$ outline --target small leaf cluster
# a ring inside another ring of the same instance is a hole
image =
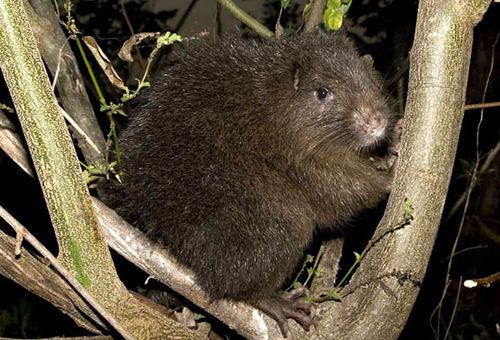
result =
[[[323,15],[323,22],[325,26],[328,30],[339,30],[342,25],[344,17],[351,5],[352,0],[328,0],[327,3],[326,8]]]
[[[311,281],[313,277],[317,277],[317,278],[322,276],[324,272],[324,268],[319,265],[320,260],[324,253],[324,247],[322,246],[316,256],[314,256],[307,254],[305,259],[299,272],[295,278],[293,282],[286,290],[287,291],[303,287],[307,287]],[[298,280],[305,274],[307,274],[306,278],[303,283]]]

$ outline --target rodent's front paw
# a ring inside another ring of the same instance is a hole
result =
[[[370,157],[369,160],[374,168],[379,171],[390,171],[393,167],[398,157],[398,155],[393,153],[389,150],[387,151],[389,151],[387,155],[383,157]]]
[[[403,117],[397,121],[394,127],[391,145],[387,149],[387,154],[382,157],[370,157],[369,159],[377,170],[384,171],[388,171],[393,169],[399,156],[399,154],[401,143],[401,135],[403,130],[404,122]]]
[[[392,139],[393,141],[392,145],[390,146],[388,150],[389,154],[395,155],[397,157],[399,154],[401,143],[401,137],[404,125],[404,119],[400,118],[396,123],[394,127]]]

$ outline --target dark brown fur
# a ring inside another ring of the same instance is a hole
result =
[[[228,298],[252,303],[274,297],[293,272],[311,241],[316,227],[338,228],[364,209],[373,207],[385,197],[391,181],[391,172],[378,169],[369,158],[374,147],[390,140],[394,119],[387,106],[381,82],[369,61],[361,57],[344,34],[304,34],[278,41],[245,41],[232,38],[216,42],[207,40],[190,42],[186,49],[178,54],[179,63],[162,70],[154,85],[142,98],[120,140],[124,160],[125,184],[116,194],[113,205],[131,222],[143,228],[152,239],[160,241],[183,263],[193,269],[199,283],[213,299]],[[377,138],[369,136],[369,129],[380,124],[388,125]],[[322,100],[317,96],[321,87],[329,89],[328,97]]]

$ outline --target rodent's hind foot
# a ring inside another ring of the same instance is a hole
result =
[[[289,338],[291,337],[291,333],[287,319],[293,319],[299,323],[304,330],[308,331],[314,325],[313,316],[313,303],[304,300],[303,298],[307,296],[308,290],[305,288],[297,288],[289,292],[285,295],[277,294],[271,297],[256,301],[253,305],[265,313],[276,321],[284,337]]]

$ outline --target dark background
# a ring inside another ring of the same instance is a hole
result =
[[[479,180],[479,184],[473,192],[451,271],[451,285],[443,297],[441,329],[446,328],[453,318],[449,339],[489,339],[500,338],[497,328],[500,321],[500,282],[488,288],[467,289],[459,285],[460,280],[483,277],[500,271],[500,222],[499,173],[500,159],[498,155],[490,167]],[[222,8],[217,22],[217,5],[215,0],[199,1],[77,1],[73,14],[82,35],[93,35],[110,58],[120,74],[131,81],[137,76],[136,65],[129,66],[115,58],[117,51],[130,34],[122,13],[124,7],[135,32],[175,30],[187,37],[196,36],[205,31],[212,35],[228,32],[238,32],[245,36],[253,34],[250,30],[240,24]],[[484,110],[479,147],[475,143],[480,111],[466,111],[456,162],[441,226],[426,277],[416,304],[401,339],[433,339],[430,317],[442,297],[448,263],[457,234],[463,207],[453,216],[449,216],[449,209],[466,190],[478,151],[483,160],[500,139],[500,108]],[[396,101],[395,110],[403,109],[407,80],[407,60],[412,41],[417,10],[417,0],[366,0],[354,1],[346,21],[347,28],[363,52],[372,54],[376,67],[384,76],[388,87]],[[49,304],[0,276],[0,336],[17,337],[41,337],[86,334],[75,326],[72,321]],[[54,237],[38,184],[19,170],[13,162],[0,151],[0,203],[56,254],[57,249]],[[476,29],[467,94],[467,103],[481,103],[492,55],[493,44],[500,31],[500,4],[493,5]],[[373,212],[360,219],[358,225],[345,230],[347,253],[360,252],[371,232],[379,212]],[[279,8],[279,1],[240,1],[239,4],[271,29],[273,29]],[[287,32],[293,32],[300,26],[304,1],[293,1],[281,21]],[[131,289],[143,284],[146,275],[117,258],[120,275]],[[494,64],[493,71],[486,94],[486,102],[500,101],[498,62]],[[106,91],[106,96],[118,102],[119,94],[102,76],[100,82]],[[5,85],[0,78],[0,102],[12,106]],[[92,88],[88,86],[88,91],[98,112],[98,101]],[[12,235],[12,231],[0,220],[0,230]],[[98,117],[105,132],[109,129],[105,117]],[[142,55],[147,57],[151,47],[147,45],[140,48]],[[161,53],[160,60],[168,59],[170,49],[166,48]],[[351,259],[347,256],[341,263],[347,268]],[[63,2],[59,0],[62,18],[65,22]],[[88,78],[85,68],[81,67],[83,76]],[[495,56],[500,59],[498,45]],[[455,302],[457,307],[452,319]],[[70,42],[76,54],[74,43]],[[436,326],[436,318],[431,323]],[[15,116],[9,115],[15,122]]]

